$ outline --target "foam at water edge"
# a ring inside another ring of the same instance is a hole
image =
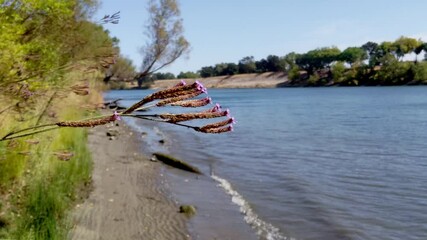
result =
[[[293,238],[285,237],[280,233],[279,229],[268,223],[259,218],[257,214],[251,208],[248,203],[238,192],[233,189],[231,185],[228,181],[213,174],[211,176],[215,181],[219,182],[219,186],[221,186],[232,198],[232,202],[239,206],[241,211],[244,215],[244,219],[252,228],[256,230],[258,235],[263,239],[272,240],[296,240]]]

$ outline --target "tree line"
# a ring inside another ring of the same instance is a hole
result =
[[[289,81],[288,86],[313,86],[336,85],[348,86],[365,85],[388,85],[421,84],[427,84],[427,43],[417,39],[402,36],[394,41],[386,41],[379,43],[370,41],[360,46],[348,47],[342,51],[336,47],[326,47],[314,49],[304,53],[298,53],[292,52],[282,56],[270,55],[260,60],[255,60],[253,56],[244,57],[237,63],[220,63],[213,66],[206,66],[195,72],[182,72],[176,76],[171,73],[154,73],[152,79],[194,78],[201,77],[209,77],[250,73],[279,72],[284,72],[288,74]],[[424,56],[420,59],[422,52]]]

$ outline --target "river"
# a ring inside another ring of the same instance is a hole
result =
[[[222,206],[230,210],[220,216],[240,218],[260,239],[364,239],[427,239],[427,86],[411,87],[297,88],[257,89],[209,89],[209,96],[225,108],[229,108],[237,121],[234,132],[217,135],[202,134],[191,130],[161,123],[155,125],[141,121],[131,121],[142,132],[146,128],[154,129],[157,135],[147,139],[153,151],[163,150],[186,160],[202,169],[210,180],[197,182],[190,177],[170,177],[170,184],[174,190],[174,181],[195,182],[196,187],[192,186],[171,192],[180,200],[189,201],[200,196],[199,208],[203,215],[198,218],[212,219]],[[122,104],[127,106],[153,91],[149,90],[111,91],[106,94],[107,99],[123,98]],[[239,228],[234,239],[248,239],[238,234],[249,231],[243,226],[230,224],[225,220],[223,224]],[[164,147],[159,145],[155,137],[168,139]],[[193,231],[204,227],[194,222]],[[203,205],[207,208],[207,213],[203,214]],[[160,111],[176,111],[166,108]]]

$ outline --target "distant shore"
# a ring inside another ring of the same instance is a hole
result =
[[[200,81],[205,86],[210,89],[217,88],[275,88],[298,87],[335,87],[344,86],[348,87],[371,86],[397,86],[420,85],[427,85],[422,82],[409,82],[405,84],[389,85],[390,84],[368,85],[357,85],[356,83],[347,85],[335,82],[331,80],[322,82],[315,85],[306,80],[290,80],[285,72],[266,72],[264,73],[239,74],[233,75],[191,79],[172,79],[156,80],[149,85],[142,88],[142,89],[163,89],[175,85],[182,80],[189,82],[193,82],[196,80]],[[131,82],[127,82],[123,85],[120,85],[120,89],[127,90],[137,90],[141,88],[137,88],[136,81]]]
[[[176,84],[180,81],[183,80],[187,82],[193,82],[197,80],[203,83],[204,86],[211,89],[214,88],[275,88],[285,86],[289,82],[288,78],[286,74],[282,72],[265,72],[267,73],[251,74],[242,74],[226,76],[211,77],[207,78],[187,79],[179,79],[157,80],[148,87],[154,89],[158,89],[167,88]],[[136,81],[130,83],[126,83],[125,89],[136,89]]]

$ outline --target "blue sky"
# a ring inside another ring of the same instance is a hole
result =
[[[427,42],[427,0],[421,0],[179,0],[185,31],[184,35],[191,44],[191,51],[188,57],[179,59],[168,68],[164,68],[161,72],[170,72],[177,74],[182,71],[196,71],[205,66],[212,66],[218,63],[227,62],[237,63],[242,58],[248,56],[254,56],[257,61],[270,55],[283,56],[292,51],[302,53],[319,47],[336,46],[342,50],[350,46],[359,46],[369,41],[381,42],[386,41],[392,41],[403,35],[421,39]],[[142,57],[138,49],[145,44],[144,28],[147,18],[147,0],[101,0],[101,6],[94,19],[100,19],[103,15],[121,11],[121,19],[118,25],[109,24],[105,26],[115,36],[120,39],[120,46],[122,54],[133,60],[135,66],[140,67]]]

